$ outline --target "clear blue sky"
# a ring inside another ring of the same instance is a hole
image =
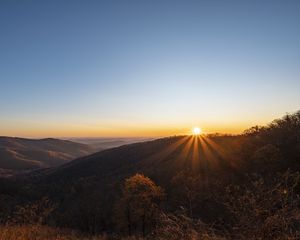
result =
[[[163,135],[179,134],[197,124],[207,132],[218,131],[238,132],[247,127],[258,124],[264,124],[288,112],[300,110],[300,1],[279,1],[273,0],[241,1],[135,0],[85,1],[1,0],[0,6],[0,135],[29,136],[123,136]]]

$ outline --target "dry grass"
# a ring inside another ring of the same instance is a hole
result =
[[[69,230],[65,230],[54,228],[49,227],[41,225],[2,225],[0,228],[0,240],[143,240],[139,237],[125,237],[125,238],[109,236],[109,237],[104,235],[100,236],[86,236],[74,231]],[[193,228],[191,231],[185,232],[181,229],[176,229],[180,226],[172,226],[176,228],[174,230],[171,226],[172,230],[167,227],[167,229],[155,236],[149,236],[145,239],[158,240],[174,240],[178,239],[193,240],[224,240],[224,238],[220,238],[207,233],[197,233]],[[177,232],[180,231],[180,233]]]
[[[3,226],[0,226],[0,240],[104,240],[108,239],[104,236],[87,237],[73,231],[57,229],[45,226],[37,225],[7,225]]]

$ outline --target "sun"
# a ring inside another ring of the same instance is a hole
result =
[[[200,135],[202,132],[201,128],[197,127],[194,127],[193,130],[193,134],[196,135]]]

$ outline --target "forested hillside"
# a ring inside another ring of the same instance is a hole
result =
[[[74,229],[85,233],[124,236],[141,236],[151,239],[300,239],[300,172],[300,112],[275,120],[267,126],[248,129],[242,135],[211,135],[170,137],[147,142],[133,144],[103,151],[71,162],[59,167],[36,171],[22,177],[0,180],[1,195],[1,222],[43,224],[55,227]]]

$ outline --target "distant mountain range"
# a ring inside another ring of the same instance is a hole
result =
[[[73,160],[73,161],[58,167],[41,171],[43,178],[50,179],[58,177],[60,179],[75,180],[91,176],[98,176],[103,180],[103,176],[121,176],[125,177],[138,172],[142,172],[152,177],[158,175],[160,179],[165,176],[169,181],[168,172],[173,176],[173,171],[179,171],[186,168],[192,168],[199,172],[204,166],[206,169],[213,168],[215,172],[217,168],[230,168],[230,162],[223,162],[224,157],[214,149],[208,150],[209,154],[202,156],[201,165],[195,161],[196,155],[203,151],[203,144],[208,145],[209,138],[205,138],[204,143],[200,144],[200,138],[196,138],[192,136],[175,136],[155,140],[130,144],[108,149],[86,156]],[[221,137],[214,138],[214,144],[226,147],[226,150],[222,148],[224,155],[233,148],[234,142],[239,141],[239,137]],[[205,165],[213,158],[215,165],[211,166]],[[162,175],[160,171],[164,172]]]
[[[30,139],[10,137],[0,137],[0,173],[7,172],[10,170],[30,170],[40,168],[53,167],[67,162],[73,159],[90,154],[95,151],[95,149],[85,144],[78,143],[66,140],[62,140],[50,138],[42,139]]]
[[[51,138],[39,139],[32,139],[0,136],[0,175],[11,175],[17,172],[58,166],[68,162],[74,159],[92,154],[92,153],[101,151],[105,149],[117,147],[131,143],[144,141],[150,139],[138,138],[73,138],[64,140]]]
[[[103,137],[93,137],[89,138],[73,138],[65,139],[71,141],[89,145],[90,146],[94,148],[98,151],[105,149],[117,147],[133,143],[142,142],[153,140],[153,138],[133,137],[119,137],[121,138],[111,137],[107,138]]]

